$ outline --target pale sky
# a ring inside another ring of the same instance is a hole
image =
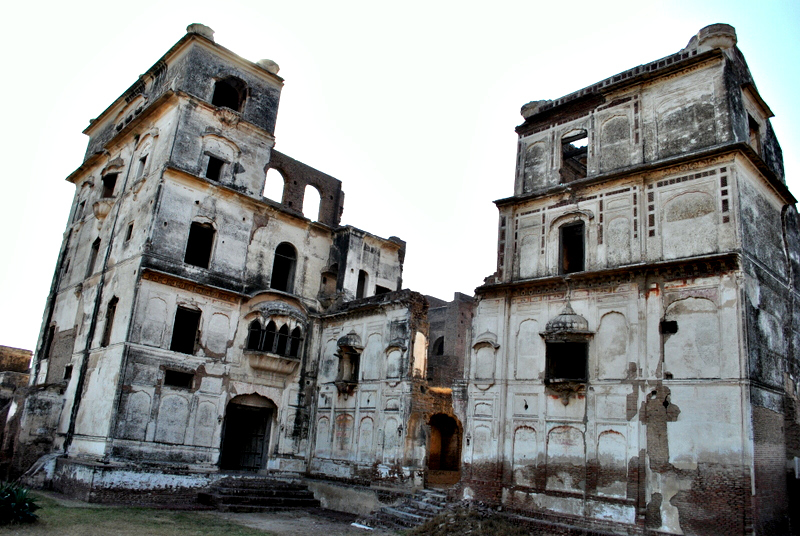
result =
[[[522,122],[519,107],[532,100],[554,99],[635,66],[679,51],[701,27],[720,21],[734,26],[761,95],[776,115],[772,122],[784,151],[788,186],[800,196],[799,159],[798,58],[800,54],[800,3],[796,1],[568,1],[423,2],[227,0],[110,2],[106,1],[15,2],[5,7],[1,43],[5,52],[0,96],[6,121],[0,135],[4,167],[0,204],[0,344],[34,349],[75,187],[63,180],[81,163],[88,139],[80,132],[176,42],[190,23],[199,22],[214,28],[217,42],[253,62],[266,57],[279,63],[285,81],[276,130],[276,149],[342,180],[346,197],[342,222],[384,237],[395,235],[408,241],[403,287],[450,300],[455,291],[471,294],[495,268],[497,212],[492,200],[513,195],[516,136],[513,128]]]

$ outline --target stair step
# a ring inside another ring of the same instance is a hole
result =
[[[429,517],[405,511],[399,508],[389,507],[381,507],[381,512],[392,515],[404,521],[415,523],[424,523]]]
[[[220,497],[216,502],[217,504],[230,505],[248,505],[271,506],[306,507],[315,506],[319,506],[320,502],[312,497],[308,498],[274,497],[238,497],[234,498],[226,497]]]

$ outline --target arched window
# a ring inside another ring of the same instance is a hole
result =
[[[289,353],[287,354],[291,357],[299,357],[300,346],[302,341],[302,332],[300,327],[295,327],[292,331],[290,335]]]
[[[357,286],[356,297],[357,299],[361,299],[366,297],[367,288],[368,282],[368,275],[366,271],[360,269],[359,273]]]
[[[293,289],[295,267],[297,256],[295,248],[289,242],[283,242],[276,248],[271,277],[271,281],[270,285],[272,289],[291,293]]]
[[[188,264],[208,269],[210,260],[215,232],[213,226],[208,223],[193,222],[191,225],[185,253],[184,261]]]
[[[289,328],[285,323],[278,332],[276,349],[275,353],[279,355],[287,355],[287,346],[289,334]]]
[[[270,321],[267,326],[265,332],[263,343],[260,349],[264,351],[270,352],[274,352],[274,347],[276,336],[277,327],[274,321]]]
[[[263,192],[262,191],[262,196],[282,204],[284,190],[286,182],[282,174],[277,169],[271,168],[267,170]]]
[[[109,345],[111,337],[111,333],[113,325],[118,299],[115,295],[108,303],[107,308],[104,330],[101,340],[100,346],[105,347]]]
[[[311,185],[307,185],[304,192],[303,209],[303,215],[307,218],[313,221],[318,221],[321,195],[318,189]]]
[[[265,332],[262,328],[260,323],[258,320],[254,320],[249,327],[249,332],[247,344],[247,350],[261,350],[263,347]]]
[[[439,356],[444,355],[444,337],[439,337],[434,341],[432,349],[432,355]]]
[[[229,108],[238,112],[242,111],[243,106],[246,96],[246,85],[240,80],[234,77],[230,77],[216,82],[211,103],[216,106]]]
[[[100,238],[97,238],[93,243],[91,247],[90,255],[89,260],[87,265],[87,269],[86,278],[93,274],[95,266],[96,261],[98,256],[101,242]]]

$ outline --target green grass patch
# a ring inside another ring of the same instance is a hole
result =
[[[15,525],[0,527],[0,536],[11,535],[31,535],[58,534],[62,536],[109,535],[132,536],[265,536],[266,532],[242,526],[223,519],[211,512],[177,511],[135,507],[80,507],[64,506],[49,497],[38,496],[37,503],[42,508],[37,511],[39,521],[29,525]]]

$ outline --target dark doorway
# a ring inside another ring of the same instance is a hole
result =
[[[432,416],[429,422],[430,426],[430,435],[428,453],[428,485],[449,485],[458,482],[461,456],[461,431],[456,419],[443,414],[437,414]]]
[[[254,395],[247,395],[241,403],[236,403],[235,399],[228,404],[224,424],[220,465],[220,469],[257,472],[265,466],[274,407],[270,407],[271,403],[265,398]],[[263,405],[250,405],[251,403]]]

